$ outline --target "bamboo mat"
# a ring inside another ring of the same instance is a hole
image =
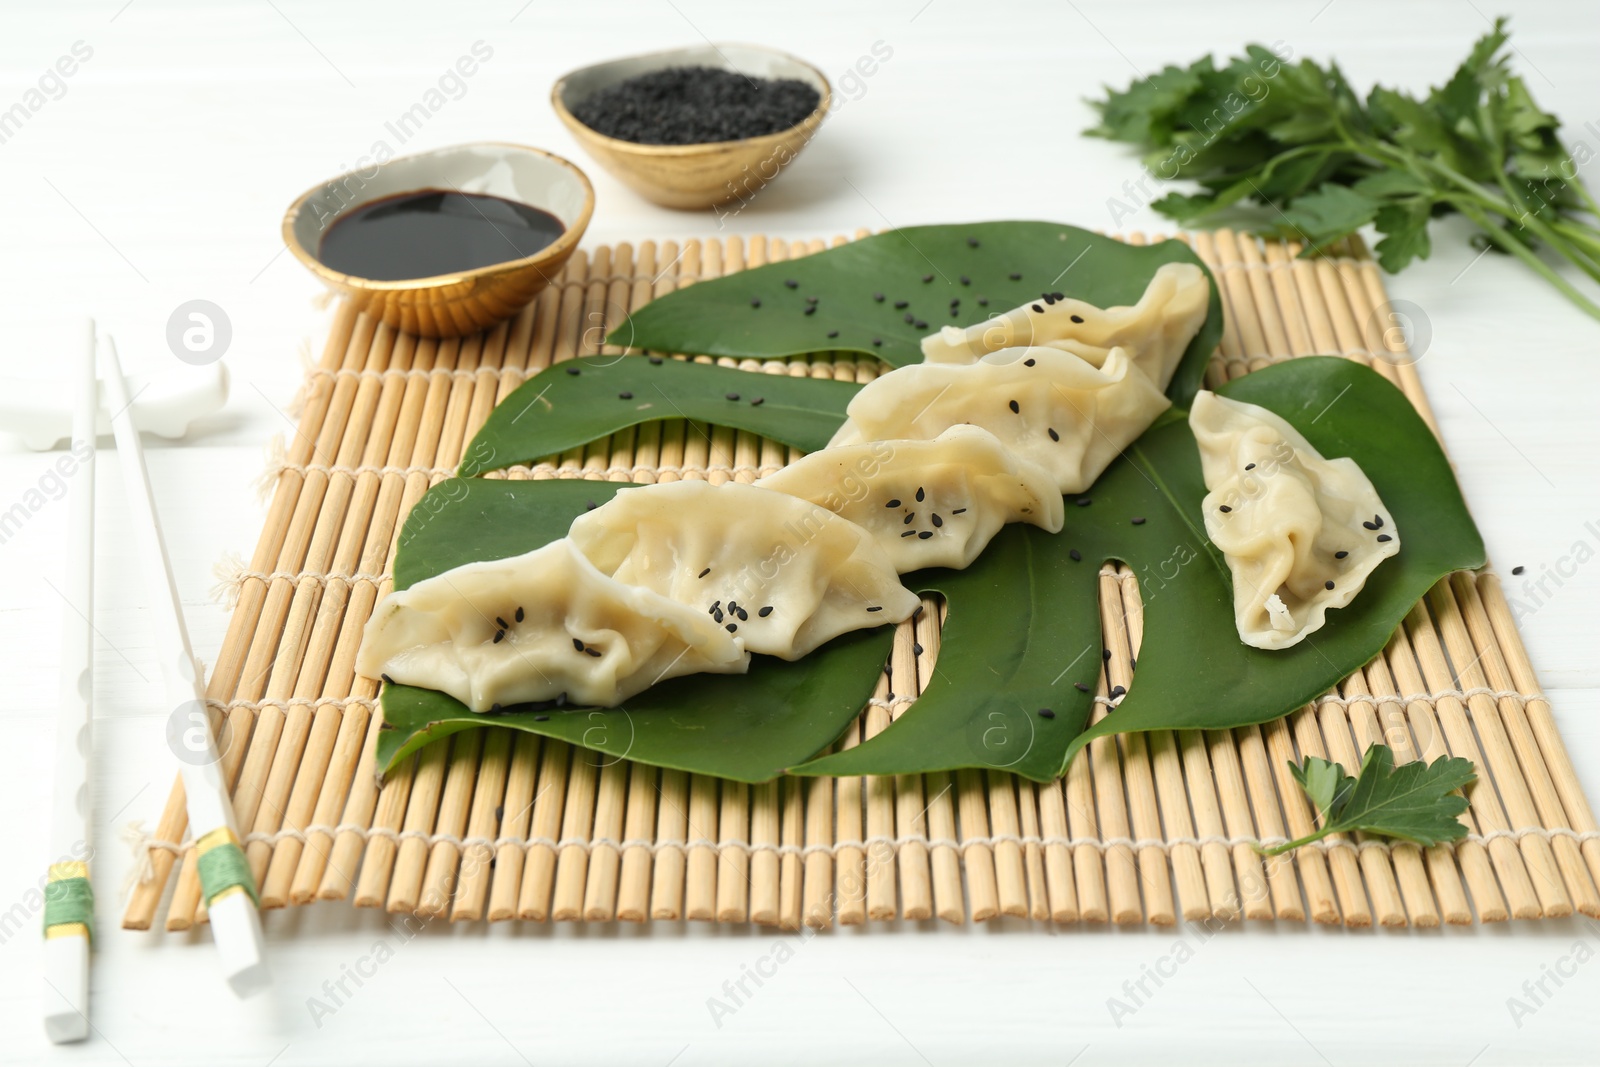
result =
[[[1162,732],[1097,740],[1059,782],[1041,786],[992,769],[879,778],[787,779],[751,786],[629,763],[499,728],[463,732],[420,751],[380,785],[375,778],[376,683],[352,672],[363,623],[389,584],[387,572],[399,523],[430,485],[448,476],[489,411],[535,369],[602,350],[600,342],[625,311],[685,284],[827,247],[758,238],[601,246],[572,258],[562,279],[513,321],[485,334],[442,343],[395,333],[344,307],[306,384],[299,426],[269,472],[270,510],[255,555],[230,583],[236,606],[208,685],[238,816],[266,909],[326,900],[453,920],[708,920],[796,926],[898,919],[984,920],[1003,915],[1067,924],[1259,919],[1418,927],[1600,913],[1600,835],[1493,573],[1459,573],[1440,583],[1410,615],[1381,656],[1319,702],[1274,723],[1225,731]],[[1374,366],[1403,389],[1432,426],[1434,419],[1390,318],[1378,269],[1359,244],[1315,260],[1295,260],[1296,247],[1223,232],[1188,237],[1222,285],[1227,329],[1209,372],[1213,383],[1292,356],[1333,352]],[[1250,845],[1309,833],[1315,816],[1285,765],[1305,754],[1356,766],[1360,750],[1381,740],[1405,759],[1465,756],[1479,769],[1464,841],[1430,849],[1339,837],[1266,861]],[[680,421],[650,425],[501,477],[748,481],[794,457],[768,440]],[[132,893],[123,926],[182,930],[205,918],[178,784],[142,852],[151,876]],[[889,672],[843,746],[873,735],[909,709],[939,650],[938,610],[899,627]],[[1114,653],[1100,689],[1133,683],[1126,670],[1142,636],[1142,608],[1133,574],[1109,567],[1100,575],[1105,643]],[[847,356],[741,365],[751,371],[870,381],[877,361]]]

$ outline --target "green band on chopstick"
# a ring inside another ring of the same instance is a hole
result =
[[[218,899],[230,893],[242,891],[259,907],[259,897],[248,861],[235,833],[225,826],[206,833],[196,841],[197,863],[203,898],[208,908]]]
[[[74,861],[51,866],[45,887],[44,930],[46,938],[69,936],[82,936],[93,940],[93,894],[84,863]]]

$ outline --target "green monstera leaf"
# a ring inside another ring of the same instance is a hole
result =
[[[1483,565],[1484,549],[1438,443],[1403,395],[1380,375],[1349,360],[1314,356],[1274,366],[1226,385],[1224,394],[1274,410],[1298,428],[1326,456],[1352,456],[1373,481],[1403,535],[1401,552],[1378,568],[1357,599],[1299,646],[1269,653],[1242,645],[1233,626],[1231,576],[1205,535],[1199,504],[1205,492],[1194,440],[1181,411],[1167,414],[1106,471],[1082,500],[1069,500],[1067,529],[1054,536],[1024,525],[1005,529],[970,569],[907,574],[908,587],[946,597],[949,613],[934,674],[917,703],[884,732],[854,748],[813,759],[864,706],[889,651],[888,628],[845,637],[794,664],[760,659],[747,675],[676,678],[612,710],[516,711],[490,719],[432,691],[386,686],[379,761],[386,767],[435,737],[491,722],[559,738],[615,756],[746,781],[764,780],[784,769],[801,774],[893,774],[978,766],[1004,768],[1041,782],[1059,775],[1088,740],[1116,732],[1194,728],[1217,729],[1272,720],[1313,699],[1377,654],[1406,613],[1439,578],[1456,569]],[[572,518],[622,487],[608,482],[452,479],[433,488],[407,519],[394,567],[398,588],[467,561],[517,555],[564,534]],[[1099,567],[1108,560],[1124,561],[1137,574],[1146,605],[1143,644],[1132,689],[1103,721],[1086,729],[1100,666]]]
[[[945,594],[949,608],[934,676],[914,706],[884,732],[860,745],[794,768],[804,774],[892,774],[982,765],[1004,767],[1040,782],[1058,776],[1089,740],[1114,733],[1172,729],[1218,729],[1270,721],[1308,703],[1377,654],[1407,613],[1436,581],[1456,569],[1482,566],[1485,552],[1446,459],[1432,434],[1402,393],[1379,374],[1351,360],[1311,356],[1254,372],[1223,387],[1224,395],[1271,409],[1299,429],[1324,456],[1351,456],[1371,478],[1403,538],[1400,553],[1380,566],[1350,606],[1330,612],[1326,626],[1289,650],[1265,651],[1243,645],[1236,636],[1230,571],[1204,532],[1200,504],[1205,492],[1196,446],[1185,417],[1170,415],[1151,428],[1103,474],[1078,508],[1069,500],[1066,529],[1054,536],[1030,527],[1009,527],[967,571],[907,576],[914,588]],[[1138,577],[1145,606],[1143,640],[1133,684],[1114,711],[1086,730],[1101,661],[1097,571],[1104,561],[1125,562]]]
[[[609,342],[639,349],[761,359],[832,350],[872,354],[897,367],[922,361],[920,340],[943,325],[965,326],[1057,291],[1102,307],[1137,303],[1157,268],[1167,262],[1203,263],[1188,246],[1174,239],[1140,247],[1068,225],[1033,220],[904,227],[791,261],[772,264],[699,283],[648,303],[612,331]],[[1210,312],[1167,391],[1180,407],[1191,399],[1222,333],[1221,297],[1213,280]]]

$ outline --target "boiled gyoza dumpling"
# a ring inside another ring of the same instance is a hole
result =
[[[1056,533],[1063,525],[1063,500],[1048,471],[1009,452],[994,435],[977,426],[956,425],[929,441],[891,440],[827,448],[814,452],[762,479],[754,484],[809,500],[870,531],[901,574],[926,567],[964,568],[973,562],[1005,522],[1024,521]]]
[[[739,483],[718,485],[691,480],[622,489],[607,503],[575,519],[569,537],[601,571],[624,583],[640,586],[684,604],[722,628],[750,651],[794,660],[841,633],[904,620],[918,607],[919,598],[901,585],[891,561],[867,531],[810,502],[786,494]]]
[[[1376,566],[1400,549],[1399,534],[1371,482],[1351,458],[1324,459],[1295,428],[1270,410],[1200,391],[1194,402],[1189,420],[1198,445],[1207,492],[1202,504],[1208,537],[1223,553],[1233,575],[1236,622],[1242,642],[1260,649],[1281,649],[1295,644],[1324,624],[1327,610],[1350,604]]]
[[[1078,300],[1047,295],[1011,311],[964,329],[950,325],[922,340],[922,349],[927,362],[969,363],[992,351],[1018,346],[1047,346],[1075,353],[1099,368],[1116,346],[1126,349],[1133,363],[1164,391],[1187,347],[1206,319],[1211,289],[1203,269],[1191,263],[1169,263],[1159,267],[1136,305],[1101,308]]]
[[[1148,378],[1132,365],[1125,351],[1114,349],[1099,369],[1075,355],[1052,347],[1001,349],[971,363],[922,363],[898,368],[865,385],[847,407],[848,417],[829,446],[895,439],[931,440],[955,424],[969,423],[988,430],[1016,455],[1049,471],[1060,493],[1084,491],[1122,449],[1139,436],[1171,404]]]
[[[357,660],[357,671],[367,676],[443,691],[478,712],[521,703],[564,699],[578,705],[612,706],[663,679],[691,673],[744,673],[750,657],[737,640],[701,612],[649,590],[624,584],[601,573],[565,538],[520,556],[463,565],[389,594],[375,610],[366,627]]]

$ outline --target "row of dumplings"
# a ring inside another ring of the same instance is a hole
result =
[[[1210,282],[1196,265],[1168,264],[1158,271],[1138,305],[1103,309],[1056,295],[963,330],[949,327],[923,341],[925,362],[887,372],[858,392],[830,445],[750,485],[680,481],[627,489],[574,521],[567,537],[521,556],[461,566],[386,596],[368,624],[357,666],[367,676],[444,691],[477,712],[530,704],[612,706],[667,678],[694,673],[743,673],[753,653],[794,660],[844,632],[905,620],[919,604],[898,575],[929,567],[963,568],[973,562],[1005,523],[1026,522],[1056,533],[1064,522],[1063,494],[1081,492],[1170,405],[1163,391],[1207,311]],[[1340,566],[1340,593],[1310,588],[1300,571],[1340,551],[1346,541],[1317,532],[1326,496],[1359,501],[1362,476],[1350,461],[1324,461],[1286,424],[1260,409],[1204,394],[1194,411],[1207,413],[1202,447],[1208,488],[1240,501],[1229,521],[1211,531],[1212,497],[1206,499],[1208,530],[1234,566],[1241,636],[1291,644],[1352,595],[1368,557]],[[1294,470],[1264,493],[1242,494],[1234,468],[1248,462],[1251,487],[1260,480],[1251,457],[1275,435],[1293,455],[1275,457],[1272,471]],[[1257,545],[1283,507],[1298,508],[1285,537],[1299,546],[1287,573]]]

